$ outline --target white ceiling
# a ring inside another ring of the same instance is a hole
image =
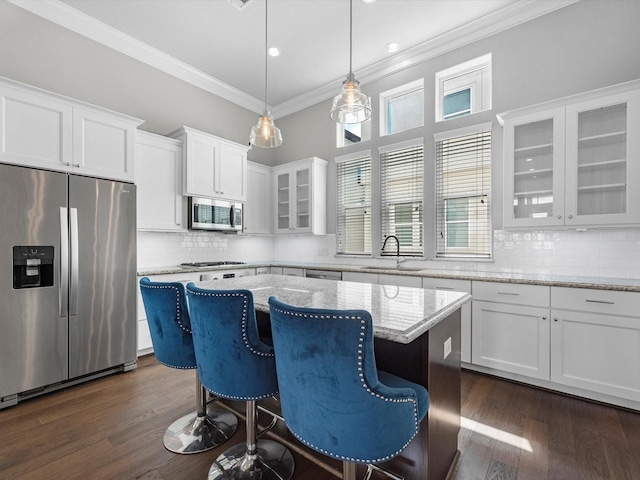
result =
[[[10,0],[15,4],[261,114],[264,106],[264,82],[265,0],[252,0],[240,9],[225,0]],[[367,82],[570,4],[578,0],[385,0],[353,0],[353,69],[364,88]],[[270,0],[268,4],[268,45],[280,47],[280,57],[269,57],[269,79],[268,100],[274,116],[282,116],[327,99],[338,93],[341,84],[349,69],[349,2],[345,0]],[[400,43],[400,50],[394,54],[386,53],[384,46],[391,41]]]

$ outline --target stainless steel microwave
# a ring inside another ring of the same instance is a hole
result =
[[[209,230],[214,231],[237,232],[242,231],[243,219],[243,204],[222,200],[218,200],[205,198],[189,197],[188,202],[188,228],[191,230]]]

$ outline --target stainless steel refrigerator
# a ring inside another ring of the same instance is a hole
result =
[[[136,366],[136,185],[106,180],[8,165],[0,165],[0,408],[16,404],[21,399],[119,370],[128,370]]]

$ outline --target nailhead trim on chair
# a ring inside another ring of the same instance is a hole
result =
[[[274,353],[267,353],[256,350],[249,342],[247,334],[247,326],[248,298],[246,294],[235,292],[216,292],[218,293],[194,291],[188,288],[187,289],[190,293],[195,295],[213,297],[243,297],[243,310],[241,326],[243,341],[245,345],[254,355],[266,357],[273,357]],[[278,394],[277,390],[273,392],[258,396],[232,396],[211,390],[205,386],[205,389],[211,393],[218,396],[233,400],[257,400],[273,396]]]
[[[160,289],[171,289],[175,291],[176,297],[176,320],[180,328],[187,333],[192,334],[192,331],[184,325],[181,321],[180,298],[180,293],[179,289],[174,286],[170,285],[144,285],[140,284],[141,288]]]
[[[176,321],[180,328],[187,333],[191,335],[192,334],[191,330],[184,326],[181,320],[180,297],[180,293],[179,289],[174,286],[170,285],[148,285],[140,284],[140,288],[159,289],[170,289],[175,290],[176,298]],[[168,367],[176,369],[193,369],[198,368],[195,366],[191,367],[179,366],[166,363],[158,360],[159,363]]]
[[[358,342],[358,360],[357,362],[359,375],[362,386],[370,395],[388,402],[399,403],[405,403],[409,402],[413,403],[414,411],[414,421],[415,429],[414,433],[404,446],[392,454],[376,459],[366,459],[354,458],[330,452],[316,446],[301,437],[289,427],[288,428],[297,439],[306,445],[328,456],[344,461],[359,463],[378,463],[390,460],[396,456],[404,450],[415,436],[419,429],[417,400],[411,399],[399,399],[386,397],[372,390],[365,380],[362,367],[363,363],[363,347],[365,336],[366,326],[364,318],[358,315],[347,316],[343,315],[310,314],[283,310],[272,305],[271,307],[277,311],[284,314],[304,318],[327,319],[343,319],[356,320],[360,321],[361,327],[361,332]]]

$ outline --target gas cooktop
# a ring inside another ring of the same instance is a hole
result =
[[[238,265],[245,264],[245,262],[229,261],[206,261],[202,262],[181,263],[180,267],[208,267],[215,266],[234,265]]]

